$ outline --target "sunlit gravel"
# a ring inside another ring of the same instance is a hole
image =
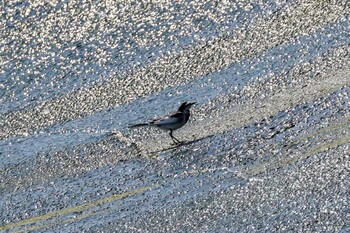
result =
[[[143,1],[10,1],[1,2],[0,82],[0,232],[350,232],[350,226],[350,143],[350,1],[289,0],[277,1]],[[183,101],[196,101],[190,121],[173,134],[185,143],[179,146],[173,145],[168,133],[150,128],[128,129],[129,124],[138,123],[173,112]]]

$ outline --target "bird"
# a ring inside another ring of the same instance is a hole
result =
[[[190,117],[190,108],[197,102],[183,102],[179,107],[177,111],[172,113],[168,115],[151,121],[146,123],[142,123],[130,125],[129,124],[129,128],[133,128],[145,126],[151,126],[156,127],[160,129],[169,131],[169,134],[171,138],[175,144],[179,144],[183,143],[173,136],[173,131],[178,129],[184,126],[188,121]]]

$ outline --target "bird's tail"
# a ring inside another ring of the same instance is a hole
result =
[[[141,124],[137,124],[129,125],[128,128],[132,128],[144,126],[148,126],[150,124],[148,123],[139,123]]]

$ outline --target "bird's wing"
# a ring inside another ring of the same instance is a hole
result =
[[[176,112],[175,112],[169,115],[168,117],[171,118],[179,118],[183,117],[183,112],[178,112],[180,111]]]
[[[180,112],[176,112],[171,114],[170,115],[159,119],[153,120],[152,124],[160,126],[161,125],[174,124],[179,123],[179,121],[183,115],[184,114]]]

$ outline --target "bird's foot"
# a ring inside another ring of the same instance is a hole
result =
[[[174,139],[173,144],[174,145],[178,146],[183,144],[186,142],[184,141],[175,141]]]

